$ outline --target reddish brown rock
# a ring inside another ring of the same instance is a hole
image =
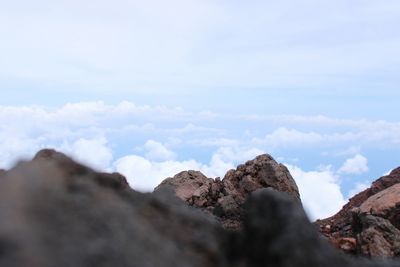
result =
[[[356,252],[357,248],[357,242],[355,238],[337,238],[339,239],[335,239],[334,242],[335,247],[349,254],[352,254]]]
[[[249,161],[242,165],[238,166],[236,170],[229,170],[221,182],[220,178],[214,179],[208,178],[199,172],[193,171],[185,171],[163,181],[155,190],[156,192],[165,188],[172,188],[177,196],[191,205],[215,215],[226,229],[237,230],[241,227],[242,206],[245,200],[250,193],[263,188],[272,188],[279,191],[288,193],[295,201],[300,201],[300,197],[296,183],[285,166],[276,162],[271,156],[265,154],[257,157],[253,160]]]
[[[238,166],[236,170],[229,171],[225,176],[223,180],[225,187],[229,189],[229,193],[237,196],[242,199],[246,198],[249,193],[262,188],[272,188],[278,191],[285,192],[292,196],[295,199],[300,201],[300,197],[297,185],[287,168],[283,165],[276,162],[270,155],[265,154],[257,157],[254,160],[246,162],[246,164]]]
[[[359,211],[362,213],[367,213],[387,219],[395,226],[400,229],[400,184],[396,184],[374,195],[369,198],[360,206]]]
[[[199,171],[184,171],[172,177],[165,179],[160,185],[155,188],[155,192],[167,187],[173,189],[175,192],[176,196],[192,205],[200,207],[204,206],[209,199],[208,199],[212,194],[212,184],[215,183],[213,179],[207,177]],[[213,190],[216,190],[215,185]]]
[[[329,218],[315,222],[320,226],[320,232],[323,234],[337,247],[348,253],[359,254],[374,257],[389,257],[400,256],[397,252],[400,248],[400,243],[397,241],[400,240],[400,207],[400,168],[397,168],[388,175],[380,178],[373,183],[371,187],[351,198],[347,204],[335,215]],[[349,250],[338,245],[342,240],[348,238],[356,239],[356,250]]]

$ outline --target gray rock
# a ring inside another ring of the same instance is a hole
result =
[[[122,267],[255,267],[262,266],[285,267],[351,267],[356,266],[395,267],[400,266],[397,262],[381,262],[353,259],[335,250],[320,238],[314,226],[309,222],[299,202],[281,192],[270,189],[255,192],[242,208],[243,229],[235,232],[226,231],[212,217],[189,206],[175,196],[172,188],[160,188],[153,194],[139,193],[126,186],[123,177],[117,174],[108,175],[96,172],[73,161],[64,155],[53,151],[44,151],[31,162],[22,162],[6,173],[0,180],[0,267],[30,266],[35,267],[88,267],[92,266],[101,267],[115,266]]]
[[[400,266],[400,263],[396,262],[370,261],[366,259],[355,259],[340,252],[335,249],[324,239],[319,235],[314,225],[310,223],[301,205],[290,197],[284,193],[269,189],[262,189],[253,193],[244,206],[245,213],[243,231],[238,233],[232,233],[225,241],[226,254],[229,261],[230,266],[237,266],[260,267],[264,266],[285,267],[320,267],[391,266]]]
[[[67,267],[93,266],[172,266],[218,266],[220,257],[217,239],[220,226],[200,212],[190,209],[177,198],[161,192],[157,195],[143,194],[134,191],[128,187],[114,187],[113,183],[103,182],[116,176],[107,177],[75,162],[60,154],[52,154],[56,156],[46,159],[38,157],[32,162],[19,164],[5,175],[0,182],[0,266]],[[120,182],[117,178],[116,185]]]
[[[390,221],[380,217],[375,216],[368,214],[363,213],[358,215],[358,225],[353,228],[358,229],[359,233],[357,235],[357,242],[358,252],[364,255],[377,258],[387,258],[396,257],[400,256],[400,231],[396,227],[392,225]]]

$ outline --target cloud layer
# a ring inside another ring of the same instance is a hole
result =
[[[126,175],[131,185],[139,190],[150,191],[165,178],[184,170],[193,169],[199,170],[211,177],[223,176],[228,170],[266,151],[287,164],[299,185],[304,203],[312,218],[319,218],[327,216],[338,210],[350,192],[354,193],[386,170],[395,167],[394,161],[376,172],[380,174],[371,177],[367,151],[400,151],[400,123],[396,122],[361,120],[345,120],[320,116],[245,115],[238,117],[228,114],[205,111],[195,112],[187,111],[181,108],[171,108],[159,106],[138,106],[130,102],[122,102],[116,105],[108,105],[102,102],[84,102],[68,104],[54,108],[35,106],[0,106],[0,143],[2,150],[0,157],[0,168],[9,168],[18,158],[29,158],[38,150],[45,147],[56,148],[97,169],[107,171],[118,171]],[[391,159],[386,157],[385,162]]]

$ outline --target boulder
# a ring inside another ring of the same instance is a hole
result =
[[[298,188],[293,178],[287,168],[283,165],[276,162],[270,155],[265,154],[257,157],[253,160],[247,162],[243,165],[239,165],[236,170],[229,171],[225,176],[223,180],[225,186],[228,194],[235,195],[240,199],[245,199],[249,193],[262,188],[272,188],[282,192],[285,192],[292,196],[296,200],[300,201],[300,196]]]
[[[397,257],[397,246],[398,230],[400,226],[400,168],[397,168],[388,175],[382,177],[372,183],[371,187],[359,193],[350,199],[348,203],[335,215],[329,218],[322,220],[318,220],[316,223],[319,227],[321,233],[329,239],[333,245],[347,253],[355,254],[374,257]],[[353,247],[353,244],[344,247],[339,245],[343,240],[356,240],[356,249],[348,249],[348,247]]]
[[[352,258],[336,251],[319,235],[315,228],[308,220],[300,203],[287,194],[271,189],[263,189],[252,192],[242,206],[243,227],[237,231],[225,231],[212,216],[187,205],[179,198],[175,196],[171,188],[161,188],[154,194],[139,193],[126,186],[122,176],[115,174],[109,175],[97,172],[76,162],[62,154],[54,151],[42,151],[33,161],[20,163],[15,167],[5,173],[0,180],[0,266],[65,267],[109,267],[113,266],[124,267],[257,267],[265,266],[284,267],[357,267],[399,267],[400,263],[389,261],[372,261]],[[222,201],[227,213],[233,211],[235,202],[228,198]],[[193,191],[193,197],[201,197],[203,190]]]
[[[357,236],[357,246],[360,254],[365,255],[376,258],[389,258],[396,257],[400,255],[400,231],[395,227],[387,220],[380,217],[364,213],[359,215],[358,222],[359,226],[357,228],[359,232],[356,236]]]
[[[258,189],[267,188],[272,188],[288,194],[295,200],[300,202],[300,195],[296,183],[285,166],[276,162],[270,155],[264,154],[237,167],[237,169],[228,171],[222,181],[219,178],[215,179],[208,178],[198,171],[185,171],[163,181],[155,190],[154,193],[165,188],[172,188],[177,196],[192,206],[199,208],[206,212],[215,216],[222,224],[226,229],[235,230],[241,229],[242,221],[242,206],[247,196]]]
[[[155,188],[155,192],[163,188],[168,187],[174,190],[177,197],[183,200],[192,204],[196,198],[205,199],[211,189],[211,185],[214,181],[198,171],[184,171],[171,178],[165,179],[160,185]]]
[[[400,184],[396,184],[374,195],[369,198],[361,205],[359,209],[361,213],[367,213],[387,219],[395,226],[400,229]]]

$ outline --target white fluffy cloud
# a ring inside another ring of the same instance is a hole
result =
[[[158,161],[171,160],[172,160],[176,157],[175,153],[171,151],[161,143],[157,142],[153,140],[148,140],[144,146],[145,151],[146,149],[146,153],[145,155],[147,159]]]
[[[338,176],[351,174],[355,176],[369,171],[367,157],[359,154],[347,160],[340,166],[345,155],[358,153],[366,148],[398,149],[400,130],[399,122],[341,120],[327,117],[283,116],[262,116],[238,117],[207,112],[191,112],[178,108],[169,108],[157,106],[139,106],[126,101],[115,105],[108,105],[102,102],[86,102],[69,104],[54,108],[35,106],[0,106],[0,168],[9,168],[18,158],[29,158],[41,148],[50,147],[58,149],[71,155],[78,160],[99,170],[118,171],[126,175],[132,186],[140,190],[151,191],[160,181],[181,171],[191,169],[199,170],[211,177],[222,176],[230,169],[260,154],[273,151],[273,156],[287,159],[294,157],[292,172],[298,183],[304,203],[312,218],[322,218],[339,210],[344,198],[339,190],[344,187],[339,181],[345,183],[344,192],[353,189],[352,193],[364,188],[353,180],[340,180]],[[302,158],[301,153],[291,155],[291,149],[306,149],[311,147],[320,155],[324,155],[324,160],[336,166],[337,172],[332,169],[326,170],[305,171],[302,165],[308,158]],[[281,148],[289,153],[280,155]],[[380,174],[386,170],[378,170]],[[347,151],[341,154],[337,151]],[[383,168],[395,167],[390,165]]]
[[[199,170],[203,167],[201,164],[193,160],[184,161],[180,162],[176,161],[171,161],[155,162],[140,156],[134,155],[130,155],[118,159],[114,164],[115,170],[126,176],[129,183],[134,189],[142,191],[151,191],[163,180],[185,170]]]
[[[346,202],[346,200],[341,192],[339,180],[333,171],[329,168],[323,170],[309,171],[305,171],[298,167],[290,165],[287,165],[299,188],[303,205],[308,214],[312,220],[326,218],[333,215],[341,209]]]
[[[111,149],[107,145],[107,140],[103,137],[98,138],[90,139],[81,138],[76,141],[71,145],[65,142],[60,148],[60,150],[68,154],[78,161],[91,167],[95,169],[104,171],[109,170],[113,157],[113,153]]]
[[[369,168],[368,167],[368,162],[367,158],[359,154],[358,154],[354,157],[346,160],[346,161],[343,165],[339,170],[338,172],[344,174],[360,174],[368,172]]]
[[[120,158],[113,163],[114,169],[127,177],[128,181],[133,188],[143,191],[152,191],[161,181],[182,171],[191,170],[199,170],[209,177],[223,177],[227,171],[234,168],[239,163],[249,160],[262,153],[262,151],[256,149],[236,148],[224,147],[215,151],[208,164],[204,164],[198,161],[192,159],[180,161],[169,159],[163,161],[155,160],[146,156],[130,155]],[[157,147],[161,146],[158,142],[156,146]],[[149,140],[145,146],[149,143]]]

